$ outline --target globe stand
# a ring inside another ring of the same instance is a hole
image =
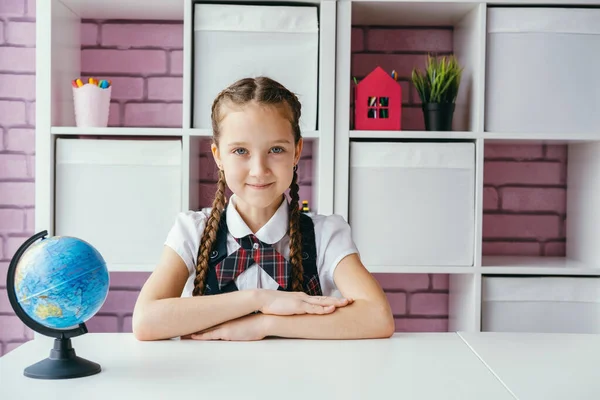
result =
[[[23,372],[26,377],[41,379],[66,379],[90,376],[101,372],[101,365],[77,356],[71,342],[71,338],[88,333],[85,323],[81,323],[77,326],[66,330],[59,330],[46,327],[28,316],[19,303],[16,296],[14,284],[17,265],[21,257],[32,244],[39,239],[43,239],[48,233],[44,230],[34,235],[28,239],[19,247],[10,263],[7,276],[7,290],[10,303],[16,314],[27,327],[43,335],[55,338],[54,345],[49,357],[27,367]]]
[[[70,338],[56,338],[54,341],[54,346],[50,353],[49,357],[25,368],[24,375],[31,378],[42,379],[66,379],[83,377],[93,375],[101,372],[101,365],[77,356],[72,346]]]

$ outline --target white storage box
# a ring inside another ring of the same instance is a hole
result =
[[[600,333],[600,279],[593,277],[484,277],[482,285],[482,331],[509,332],[570,333]]]
[[[111,270],[128,270],[153,269],[159,259],[165,239],[181,207],[181,141],[170,141],[58,139],[56,143],[56,180],[55,235],[73,236],[86,240],[101,253]]]
[[[211,105],[220,91],[241,78],[248,77],[267,76],[281,83],[297,95],[302,105],[300,125],[302,131],[317,130],[318,65],[319,36],[317,7],[293,6],[262,6],[215,4],[195,4],[194,55],[194,111],[193,126],[197,128],[211,128]]]
[[[437,143],[351,142],[349,219],[354,239],[366,267],[378,266],[425,265],[454,265],[469,266],[473,264],[474,241],[474,213],[475,151],[473,143]]]
[[[597,72],[597,66],[600,61],[600,9],[540,8],[490,8],[488,12],[488,17],[485,126],[486,131],[494,132],[541,133],[597,132],[600,125],[600,76]]]

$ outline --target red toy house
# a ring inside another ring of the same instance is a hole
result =
[[[358,84],[355,89],[355,130],[401,130],[401,124],[402,91],[400,84],[380,67],[377,67]]]

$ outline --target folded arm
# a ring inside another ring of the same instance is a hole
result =
[[[264,314],[280,314],[284,315],[305,314],[325,314],[333,312],[336,307],[342,307],[348,304],[348,300],[326,297],[309,296],[299,292],[288,292],[260,289],[244,290],[209,296],[181,297],[182,290],[188,278],[188,270],[180,256],[169,247],[165,245],[160,262],[140,292],[133,312],[133,334],[139,340],[158,340],[184,336],[251,315],[255,311],[260,311]]]
[[[188,278],[188,271],[183,261],[175,251],[165,245],[159,264],[142,289],[136,303],[133,314],[133,333],[138,340],[157,340],[177,337],[201,330],[252,313],[260,308],[259,300],[255,291],[239,291],[216,296],[202,296],[186,298],[181,298],[181,293]]]
[[[324,315],[296,315],[290,316],[262,315],[266,336],[275,336],[293,338],[326,339],[346,339],[379,338],[390,337],[395,331],[394,321],[390,306],[384,293],[378,283],[362,264],[357,254],[353,254],[344,258],[338,265],[334,273],[334,279],[337,287],[345,298],[353,298],[353,303],[345,307],[338,308],[332,313]]]
[[[395,329],[393,317],[389,304],[385,295],[377,282],[364,267],[355,253],[346,257],[341,261],[335,271],[334,278],[337,286],[345,298],[352,300],[345,306],[337,307],[335,311],[321,315],[290,315],[256,314],[235,319],[192,335],[191,339],[202,340],[232,340],[236,341],[259,340],[269,336],[293,338],[320,339],[351,339],[386,338],[391,336]]]

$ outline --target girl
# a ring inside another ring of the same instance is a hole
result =
[[[323,339],[381,338],[391,336],[394,331],[393,317],[385,295],[376,281],[361,264],[348,224],[338,215],[311,217],[300,213],[298,201],[297,166],[303,146],[299,125],[301,106],[296,96],[278,83],[266,77],[242,79],[221,92],[212,105],[213,142],[211,150],[219,171],[219,181],[212,208],[180,213],[167,237],[160,261],[140,292],[133,314],[133,333],[138,340],[154,340],[179,337],[203,340],[259,340],[269,336]],[[233,194],[228,202],[225,198],[226,184]],[[291,202],[284,194],[289,187]]]

